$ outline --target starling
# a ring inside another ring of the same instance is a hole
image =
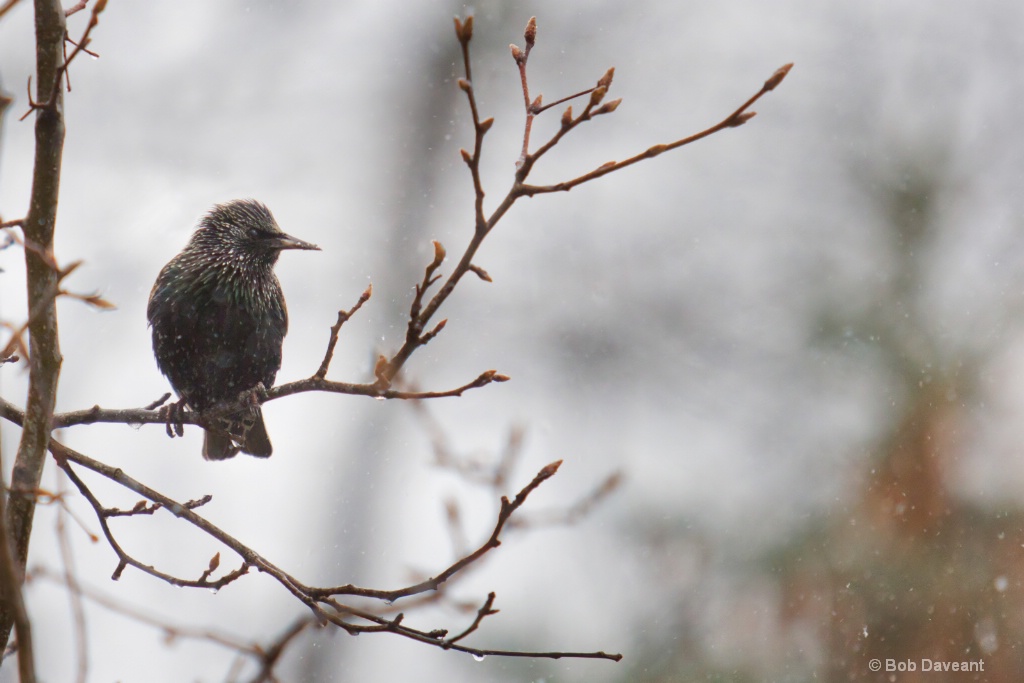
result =
[[[281,287],[272,269],[282,249],[320,250],[317,246],[284,234],[266,206],[254,200],[237,200],[216,206],[203,217],[185,248],[162,269],[150,294],[147,312],[157,364],[186,405],[201,413],[223,402],[237,402],[242,394],[259,386],[271,388],[281,364],[283,339],[287,330],[287,312]],[[208,461],[232,458],[240,451],[258,457],[269,457],[273,453],[260,408],[253,400],[253,405],[216,419],[206,426],[203,455]]]

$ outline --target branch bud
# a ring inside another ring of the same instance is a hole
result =
[[[440,264],[445,259],[446,255],[446,251],[442,244],[439,241],[435,240],[433,241],[434,251],[434,263]]]
[[[572,119],[573,118],[571,105],[567,107],[567,108],[563,114],[561,120],[561,125],[564,129],[571,125]]]
[[[386,356],[382,355],[379,355],[374,368],[374,375],[379,382],[385,386],[389,383],[387,379],[386,374],[389,368],[390,364]]]
[[[473,16],[469,15],[464,22],[457,16],[454,18],[455,30],[457,38],[461,43],[466,43],[471,39],[473,30]]]
[[[607,86],[600,85],[591,92],[589,105],[592,107],[598,105],[607,93]]]
[[[562,463],[562,459],[549,464],[542,468],[536,477],[537,480],[545,480],[556,474]]]
[[[465,163],[470,164],[472,163],[472,157],[470,153],[465,149],[463,147],[460,151],[461,156]]]
[[[534,16],[529,19],[524,32],[524,36],[525,42],[528,47],[532,47],[535,43],[537,32],[537,28],[536,17]]]
[[[469,265],[469,270],[473,272],[482,280],[488,282],[493,282],[491,276],[482,268],[474,264]]]
[[[793,63],[789,63],[776,70],[772,76],[764,83],[763,90],[768,91],[774,90],[784,79],[794,65]]]
[[[611,66],[606,72],[599,80],[597,83],[598,87],[602,86],[606,88],[609,88],[612,82],[614,75],[615,68]]]
[[[531,110],[535,112],[541,108],[542,100],[542,95],[538,95],[531,105]]]
[[[735,117],[728,123],[728,127],[738,127],[744,124],[755,116],[756,116],[756,112],[745,112]]]
[[[608,102],[603,105],[593,112],[594,115],[608,114],[614,112],[622,101],[622,97]]]
[[[480,122],[479,126],[481,133],[486,133],[492,126],[494,122],[494,117],[490,117]]]
[[[443,330],[449,319],[443,319],[431,330],[427,333],[419,338],[419,344],[424,345],[428,343],[438,334]]]
[[[472,87],[470,83],[464,78],[459,78],[457,82],[459,88],[465,92],[469,93]]]
[[[514,44],[510,44],[510,50],[513,57],[516,62],[519,63],[522,61],[523,56],[522,52],[520,48]]]

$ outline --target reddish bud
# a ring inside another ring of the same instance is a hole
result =
[[[439,263],[443,261],[446,256],[446,251],[442,244],[439,241],[435,240],[433,241],[434,251],[434,259],[435,263]]]
[[[541,108],[542,100],[542,95],[538,95],[531,105],[531,110],[536,111]]]
[[[386,373],[390,365],[387,357],[383,355],[379,355],[375,365],[374,374],[377,379],[381,381],[386,381]]]
[[[460,153],[464,161],[468,164],[472,163],[472,158],[470,153],[465,149],[460,149]]]
[[[562,115],[561,124],[563,128],[567,127],[571,124],[573,116],[572,115],[572,108],[570,104]]]
[[[776,70],[772,76],[766,81],[763,87],[764,91],[770,91],[775,89],[784,79],[794,65],[793,63],[789,63]]]
[[[755,116],[756,116],[756,112],[745,112],[735,117],[728,123],[728,127],[738,127],[744,124]]]
[[[469,92],[472,87],[470,83],[464,78],[459,78],[457,82],[459,88],[465,92]]]
[[[514,59],[518,64],[522,59],[522,52],[520,48],[514,44],[510,44],[510,50]]]
[[[558,460],[547,465],[541,469],[536,478],[542,480],[549,478],[557,472],[563,462],[562,460]]]
[[[598,86],[591,92],[590,97],[590,101],[589,103],[591,107],[595,106],[600,103],[603,98],[607,92],[607,86]]]
[[[473,14],[466,17],[463,27],[462,33],[462,37],[463,41],[468,42],[472,38],[474,22]]]
[[[596,110],[594,111],[594,115],[598,115],[610,113],[614,112],[622,101],[622,99],[620,98],[608,102],[604,104]]]
[[[599,80],[597,83],[598,86],[602,86],[606,88],[609,88],[612,82],[614,75],[615,68],[611,66],[606,72]]]
[[[489,282],[493,282],[491,276],[482,268],[474,264],[469,265],[469,269],[473,272],[482,280]]]
[[[435,336],[444,329],[447,324],[448,320],[447,318],[441,320],[429,334],[430,339]]]
[[[530,18],[526,26],[524,33],[524,37],[526,45],[532,47],[535,43],[537,32],[536,16]]]

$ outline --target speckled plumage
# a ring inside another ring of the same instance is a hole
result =
[[[186,247],[162,269],[151,292],[147,311],[158,365],[187,406],[201,412],[223,402],[237,401],[240,394],[262,383],[265,388],[272,386],[281,364],[282,345],[288,323],[284,297],[273,267],[282,249],[319,249],[313,245],[283,234],[267,207],[253,200],[238,200],[215,206],[201,221]],[[207,429],[203,454],[206,459],[217,460],[233,457],[239,451],[259,457],[270,457],[272,449],[258,404],[218,420],[224,429]]]

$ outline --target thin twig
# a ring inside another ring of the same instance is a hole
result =
[[[74,633],[78,663],[77,674],[77,683],[85,683],[88,676],[88,632],[81,592],[75,569],[75,560],[67,528],[66,519],[70,514],[64,501],[65,483],[60,477],[58,483],[58,499],[61,503],[58,508],[56,519],[56,531],[63,570],[64,581],[67,586],[74,627]]]
[[[69,8],[65,10],[65,17],[69,17],[78,12],[83,10],[87,7],[89,0],[80,0],[76,4]]]
[[[19,0],[6,0],[0,7],[0,18],[1,18],[16,5],[21,1]]]
[[[240,578],[252,567],[270,575],[313,611],[317,619],[335,624],[351,633],[368,632],[389,632],[442,648],[446,631],[440,630],[426,632],[401,625],[401,615],[390,620],[368,611],[339,603],[333,595],[351,595],[380,599],[391,602],[399,598],[433,591],[500,544],[499,536],[512,514],[523,505],[532,491],[557,472],[561,460],[545,466],[511,501],[503,496],[497,523],[489,539],[477,550],[455,562],[435,577],[412,586],[390,591],[361,588],[350,585],[333,588],[316,588],[305,585],[191,510],[131,478],[121,470],[102,464],[55,441],[51,441],[50,448],[60,468],[64,470],[86,500],[92,505],[108,543],[118,556],[118,566],[112,578],[118,578],[126,567],[131,566],[173,585],[194,587],[219,588]],[[108,512],[70,466],[71,462],[85,467],[160,504],[177,516],[197,527],[235,552],[244,560],[240,568],[215,581],[209,581],[205,574],[200,580],[187,580],[172,576],[136,560],[124,551],[114,537],[107,523]],[[452,649],[479,656],[495,655],[521,657],[561,658],[565,657],[621,659],[621,655],[601,652],[550,652],[532,653],[523,651],[481,650],[450,643],[445,649]],[[353,616],[371,622],[374,626],[364,626],[346,621],[345,616]]]
[[[525,503],[528,496],[541,484],[556,473],[562,462],[558,460],[542,468],[529,484],[520,491],[511,502],[504,495],[501,499],[501,506],[495,526],[489,538],[473,552],[461,558],[435,576],[410,586],[392,590],[373,590],[369,591],[350,585],[315,590],[316,596],[336,595],[357,595],[377,598],[392,602],[401,598],[436,589],[440,585],[493,549],[499,546],[501,533],[512,514]]]
[[[519,160],[515,163],[517,168],[521,167],[525,162],[529,154],[529,143],[533,120],[541,108],[541,100],[539,96],[534,103],[530,98],[526,68],[529,55],[535,43],[537,30],[536,17],[531,17],[524,32],[525,48],[521,49],[514,44],[510,46],[513,57],[518,67],[524,100],[524,106],[526,114],[522,150]]]
[[[464,631],[446,640],[445,645],[449,646],[463,639],[478,629],[484,618],[499,613],[500,610],[492,609],[496,596],[495,592],[490,592],[484,604],[480,607],[474,620]]]
[[[474,132],[474,144],[472,154],[462,149],[460,153],[470,170],[474,188],[474,216],[476,233],[484,231],[486,221],[483,206],[485,194],[480,173],[480,161],[482,153],[484,136],[493,124],[493,118],[481,120],[475,96],[469,47],[473,32],[473,16],[469,15],[463,23],[457,16],[454,21],[456,33],[462,51],[465,78],[458,81],[458,85],[466,94],[471,113]]]
[[[762,88],[737,109],[718,123],[702,131],[671,143],[656,145],[621,162],[609,162],[588,173],[582,175],[568,181],[545,186],[541,186],[522,184],[518,192],[524,196],[533,196],[537,194],[567,191],[577,186],[644,160],[653,158],[667,151],[674,150],[697,141],[725,129],[742,125],[751,119],[755,113],[747,110],[764,95],[774,89],[785,77],[793,65],[787,64],[777,70],[765,83]]]
[[[341,328],[362,306],[372,295],[372,285],[369,285],[364,291],[354,306],[347,311],[339,309],[337,322],[330,328],[330,336],[328,346],[321,364],[313,377],[317,379],[321,379],[325,377],[334,354]]]
[[[19,120],[23,120],[35,111],[44,111],[52,113],[58,109],[61,82],[74,59],[82,52],[88,52],[87,47],[91,39],[90,35],[93,29],[98,25],[99,15],[106,8],[107,0],[97,0],[92,10],[87,26],[78,42],[71,41],[75,48],[69,55],[64,52],[65,39],[61,39],[60,48],[63,59],[61,64],[57,66],[50,94],[45,101],[35,101],[29,92],[29,108]],[[67,37],[65,20],[67,15],[61,10],[60,28],[62,37]],[[84,2],[83,6],[77,9],[73,8],[72,14],[80,9],[84,9]],[[40,98],[43,88],[40,84]]]
[[[313,618],[304,617],[296,620],[287,628],[269,645],[260,649],[258,654],[260,662],[260,669],[250,683],[264,683],[275,680],[273,676],[273,670],[284,651],[296,638],[308,628],[317,623]]]

